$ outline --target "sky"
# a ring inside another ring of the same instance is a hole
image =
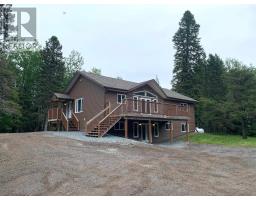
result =
[[[26,5],[37,8],[37,39],[43,45],[53,35],[58,37],[63,47],[64,56],[68,56],[71,51],[75,50],[81,53],[84,58],[85,62],[83,69],[89,71],[93,66],[101,69],[103,75],[114,77],[122,77],[123,79],[138,82],[153,79],[157,76],[162,87],[171,88],[172,70],[173,70],[175,49],[173,48],[172,37],[178,29],[178,24],[183,14],[186,10],[190,10],[194,15],[197,23],[200,24],[200,31],[201,43],[206,53],[218,54],[222,59],[235,58],[246,64],[252,64],[256,66],[256,5]]]

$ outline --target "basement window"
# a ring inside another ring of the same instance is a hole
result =
[[[186,132],[186,123],[181,123],[181,132],[184,132],[182,133]]]
[[[172,123],[169,122],[165,123],[165,128],[166,130],[170,130],[171,128],[171,124]]]

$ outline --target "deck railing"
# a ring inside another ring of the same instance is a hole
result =
[[[59,108],[52,108],[48,109],[48,121],[56,121],[60,119],[61,119],[61,109]]]
[[[121,116],[123,114],[149,114],[156,115],[175,116],[187,116],[190,111],[189,107],[185,109],[181,109],[177,104],[173,103],[168,103],[149,101],[139,100],[135,100],[130,98],[126,98],[128,99],[125,99],[123,105],[121,113],[120,111]]]

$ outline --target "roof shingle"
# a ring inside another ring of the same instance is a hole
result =
[[[138,83],[120,79],[110,77],[99,75],[89,72],[81,71],[81,74],[90,79],[91,79],[104,87],[115,89],[123,90],[127,90],[127,91],[137,86],[142,83]],[[184,100],[192,102],[196,102],[196,100],[181,94],[171,90],[164,88],[162,88],[163,91],[168,98],[172,98],[177,99]]]

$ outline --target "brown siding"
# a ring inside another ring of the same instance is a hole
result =
[[[80,122],[80,130],[84,131],[86,121],[90,119],[103,109],[104,109],[104,96],[105,90],[103,87],[99,86],[90,80],[80,76],[69,93],[70,96],[75,99],[80,98],[84,98],[83,108],[83,112],[79,113],[75,113],[75,114],[78,118]],[[75,109],[73,106],[73,110],[75,111]]]

